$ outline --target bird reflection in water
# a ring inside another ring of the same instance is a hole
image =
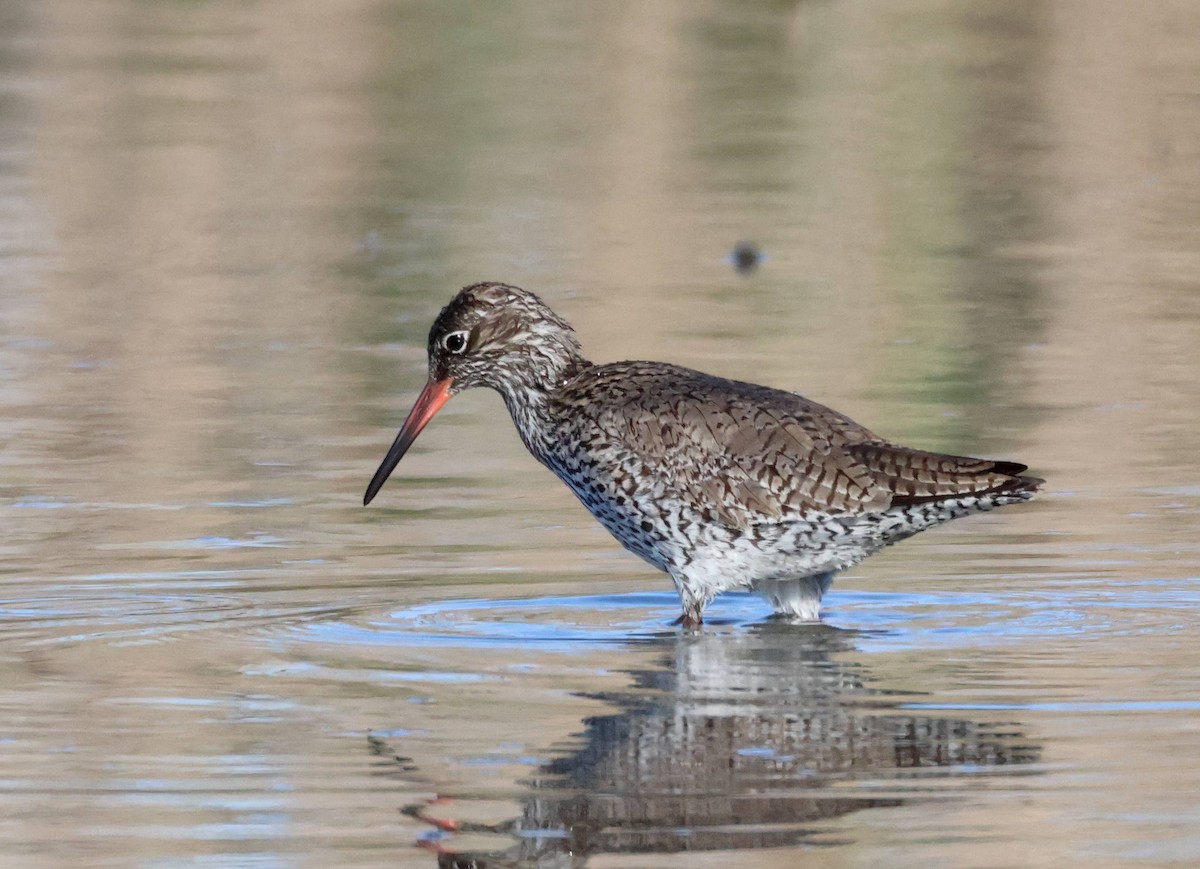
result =
[[[442,831],[511,835],[512,845],[488,851],[457,850],[453,835],[435,834],[422,843],[436,852],[439,868],[584,867],[592,855],[771,848],[800,844],[837,844],[824,821],[864,809],[901,805],[913,785],[904,783],[914,769],[941,768],[946,775],[997,775],[1002,768],[1036,762],[1041,752],[1013,725],[906,713],[887,692],[868,686],[866,669],[844,658],[854,647],[855,633],[821,625],[801,626],[770,622],[736,633],[704,632],[663,637],[662,668],[634,671],[629,693],[595,695],[621,711],[587,719],[575,751],[540,767],[528,783],[521,816],[494,825],[453,821],[453,799],[406,807],[404,812]],[[889,796],[878,796],[880,782],[892,783]]]

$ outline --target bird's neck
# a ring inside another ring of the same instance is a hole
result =
[[[540,372],[541,376],[507,381],[499,390],[522,440],[531,453],[543,463],[547,463],[557,440],[555,436],[557,420],[553,409],[555,396],[579,374],[591,367],[592,363],[577,355],[548,372]]]

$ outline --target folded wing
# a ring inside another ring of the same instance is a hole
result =
[[[578,421],[637,460],[649,473],[640,476],[662,490],[654,496],[684,498],[712,520],[740,530],[752,525],[809,519],[817,515],[855,515],[964,495],[1001,490],[1026,491],[1042,481],[1019,475],[1026,467],[1013,463],[937,454],[892,445],[838,412],[794,394],[721,379],[670,366],[656,366],[660,376],[635,378],[641,387],[626,391],[619,400],[602,402],[596,418]]]

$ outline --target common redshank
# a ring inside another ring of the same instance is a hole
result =
[[[838,412],[793,393],[713,376],[667,363],[634,361],[595,365],[584,358],[573,328],[533,293],[504,283],[484,282],[463,288],[435,319],[428,338],[429,378],[365,493],[364,504],[370,503],[421,431],[451,396],[473,387],[488,387],[500,393],[527,449],[569,487],[596,518],[626,548],[670,575],[682,602],[682,625],[700,625],[705,607],[719,592],[746,587],[765,597],[779,614],[799,620],[817,620],[821,599],[836,574],[890,544],[951,519],[1030,499],[1044,481],[1027,475],[1023,464],[926,452],[890,443]]]

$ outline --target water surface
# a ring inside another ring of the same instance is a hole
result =
[[[1197,655],[1200,388],[1200,13],[1191,4],[961,3],[443,3],[366,0],[272,4],[8,1],[0,12],[0,668],[0,846],[10,866],[861,866],[1190,865],[1200,859],[1200,659]],[[621,550],[523,449],[494,394],[463,394],[440,414],[369,509],[362,491],[423,380],[425,330],[456,288],[484,278],[533,288],[574,323],[592,359],[655,358],[803,392],[913,446],[1020,460],[1051,482],[1038,502],[962,521],[907,542],[838,578],[822,626],[779,625],[754,597],[726,595],[697,634],[670,627],[678,607],[666,580]],[[763,252],[756,268],[739,271],[729,257],[742,240]]]

